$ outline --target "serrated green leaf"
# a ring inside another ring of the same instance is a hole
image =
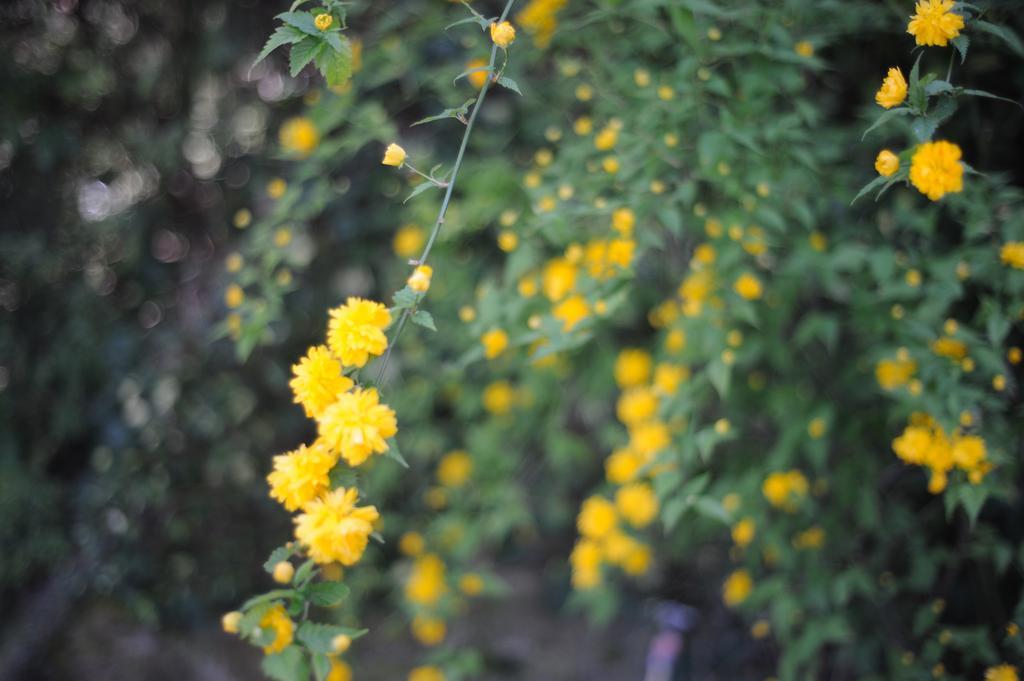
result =
[[[341,86],[348,82],[352,74],[352,54],[350,41],[346,38],[340,36],[338,49],[324,49],[316,56],[316,63],[317,67],[329,85],[333,87]]]
[[[516,81],[506,76],[502,76],[497,79],[497,84],[498,84],[512,91],[521,96],[524,96],[518,85]]]
[[[277,15],[275,18],[297,29],[310,36],[320,37],[323,32],[318,29],[315,24],[315,18],[312,13],[301,11],[290,11]]]
[[[307,37],[292,46],[290,54],[290,75],[295,78],[302,70],[307,65],[313,60],[325,49],[325,45],[321,40],[311,37]]]
[[[293,27],[289,26],[280,26],[270,37],[257,57],[250,68],[250,73],[253,68],[269,56],[274,50],[286,44],[293,44],[301,41],[306,37],[304,33]]]
[[[340,582],[318,582],[308,586],[305,590],[305,594],[310,602],[320,607],[333,608],[339,606],[348,597],[350,590],[348,586]]]
[[[889,179],[883,176],[878,176],[863,187],[851,201],[851,205],[862,197],[876,188],[884,184]]]
[[[325,654],[319,653],[315,653],[312,657],[312,663],[313,671],[316,681],[325,681],[325,680],[330,672],[331,664],[330,660]]]
[[[267,573],[273,573],[274,567],[276,565],[280,562],[289,559],[294,553],[294,549],[286,546],[282,546],[274,549],[263,565],[264,569]]]
[[[962,65],[965,61],[970,43],[968,36],[964,34],[959,35],[951,41],[960,55],[961,59],[961,63]]]
[[[436,332],[437,328],[431,313],[425,310],[417,310],[411,317],[412,322],[423,327]]]
[[[311,575],[316,564],[312,559],[306,561],[294,572],[293,583],[297,585],[302,585]]]
[[[393,295],[394,309],[397,310],[403,310],[413,306],[419,301],[419,295],[407,286],[398,291]]]
[[[299,647],[291,645],[278,653],[267,655],[263,658],[261,666],[263,671],[267,676],[276,681],[307,681],[309,676],[309,668],[305,656]]]

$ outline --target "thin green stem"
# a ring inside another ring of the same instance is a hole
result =
[[[947,72],[946,78],[946,82],[950,82],[952,72],[955,60],[956,54],[957,54],[956,50],[952,50],[951,53],[950,60]]]
[[[425,179],[436,187],[441,188],[445,187],[446,183],[438,180],[420,171],[406,161],[402,166],[407,168],[416,174]]]
[[[452,197],[458,174],[460,170],[474,125],[492,82],[493,78],[489,77],[482,86],[467,123],[456,159],[445,192],[438,215],[423,252],[417,262],[419,265],[425,264],[443,224]],[[376,382],[379,387],[387,368],[392,351],[415,308],[405,308],[395,328],[394,334],[382,359]],[[493,44],[488,66],[489,73],[493,73],[499,47]],[[508,0],[498,22],[504,21],[510,12],[515,0]]]

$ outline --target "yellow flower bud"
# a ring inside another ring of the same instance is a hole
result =
[[[351,647],[352,639],[347,635],[343,634],[339,634],[332,639],[332,648],[334,652],[340,654],[346,652]]]
[[[490,26],[490,33],[492,41],[501,48],[506,48],[515,40],[516,32],[511,23],[507,21],[503,21],[499,23],[492,23]]]
[[[382,163],[385,165],[396,167],[402,166],[407,156],[406,151],[400,146],[392,142],[387,148]]]
[[[290,583],[295,573],[294,566],[288,561],[280,561],[273,567],[273,579],[280,584],[285,584]]]
[[[900,164],[898,156],[888,149],[883,149],[877,155],[875,163],[875,168],[879,175],[886,177],[891,176],[897,172]]]
[[[230,634],[237,634],[239,631],[239,626],[243,616],[241,612],[233,611],[223,615],[221,622],[222,624],[223,631]]]
[[[325,13],[321,13],[315,17],[314,24],[318,30],[325,31],[329,29],[333,23],[333,19],[332,15]]]
[[[413,290],[419,293],[426,293],[430,287],[433,271],[431,266],[427,265],[419,265],[413,272],[407,280],[407,285]]]

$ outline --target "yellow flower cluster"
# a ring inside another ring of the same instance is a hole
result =
[[[909,384],[912,380],[917,370],[917,363],[911,359],[907,350],[901,348],[894,359],[882,359],[875,366],[875,376],[878,383],[884,390],[891,391]]]
[[[953,11],[955,5],[954,0],[920,0],[915,7],[915,12],[907,26],[907,32],[913,36],[917,45],[926,46],[938,46],[943,47],[958,36],[964,27],[964,18]]]
[[[987,456],[987,450],[984,439],[979,436],[963,434],[958,428],[949,436],[939,423],[928,414],[914,413],[902,434],[892,442],[893,451],[905,463],[925,467],[930,470],[929,491],[936,495],[946,489],[949,473],[955,469],[963,470],[971,484],[979,484],[993,467]]]

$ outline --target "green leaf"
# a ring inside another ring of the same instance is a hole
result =
[[[308,12],[291,11],[279,14],[275,17],[284,23],[297,29],[310,36],[320,37],[324,33],[315,26],[315,19],[312,13]]]
[[[512,79],[506,76],[502,76],[497,79],[497,84],[511,90],[517,94],[523,97],[523,94],[515,80]]]
[[[306,594],[310,602],[318,606],[330,608],[339,606],[348,596],[350,591],[348,586],[340,582],[318,582],[309,586],[306,590]]]
[[[305,34],[292,26],[281,26],[272,34],[257,57],[250,68],[250,73],[253,68],[269,56],[269,54],[279,47],[286,44],[293,44],[299,42],[305,38]]]
[[[950,92],[954,91],[954,86],[945,80],[934,80],[925,86],[925,91],[929,96],[939,94],[945,92]]]
[[[335,33],[330,34],[338,39],[339,45],[336,49],[331,45],[332,49],[323,49],[316,55],[316,66],[330,86],[341,86],[348,82],[352,74],[352,56],[351,45],[348,39],[341,37]]]
[[[489,22],[484,18],[478,15],[473,16],[457,21],[446,26],[444,30],[448,30],[451,28],[468,23],[476,23],[484,30],[489,29]]]
[[[476,100],[476,98],[469,98],[464,104],[457,108],[446,109],[442,113],[421,119],[411,124],[411,127],[439,120],[454,118],[464,121],[465,117],[469,113],[469,108]]]
[[[896,108],[890,109],[881,114],[875,121],[862,135],[861,141],[872,131],[889,120],[898,116],[908,115],[913,113],[908,107],[898,107]]]
[[[305,66],[318,56],[325,49],[325,43],[315,38],[307,37],[300,42],[293,45],[291,49],[290,58],[290,75],[293,77],[297,76]]]
[[[332,490],[342,487],[347,488],[358,487],[359,480],[358,471],[349,467],[341,460],[331,469],[329,475],[329,481]]]
[[[303,584],[311,575],[316,564],[312,559],[306,561],[294,572],[293,583],[297,585]]]
[[[961,63],[962,65],[965,61],[970,43],[969,37],[965,34],[961,34],[953,39],[952,43],[959,53],[961,57]]]
[[[975,20],[970,23],[971,27],[979,29],[1000,39],[1007,44],[1008,47],[1020,57],[1024,57],[1024,43],[1011,29],[980,20]]]
[[[731,516],[724,508],[719,501],[711,497],[702,496],[697,498],[694,504],[694,508],[699,514],[722,523],[727,526],[731,524]]]
[[[264,569],[267,573],[273,573],[274,567],[276,565],[280,562],[288,559],[295,553],[294,549],[285,546],[275,548],[263,565]]]
[[[911,108],[922,114],[927,104],[926,96],[920,78],[920,63],[923,52],[918,54],[910,74],[908,86],[908,98],[910,102]]]
[[[330,660],[325,654],[315,653],[312,657],[312,663],[313,671],[316,681],[325,681],[325,680],[330,672],[331,664]]]
[[[711,383],[715,388],[721,398],[725,399],[729,389],[731,368],[723,362],[717,360],[707,365],[706,372]]]
[[[426,181],[416,186],[408,196],[404,199],[403,203],[406,203],[415,197],[429,190],[438,187],[434,182]]]
[[[400,311],[414,306],[419,300],[419,294],[407,286],[393,294],[394,310]]]
[[[927,117],[918,117],[911,123],[911,129],[914,136],[918,142],[925,142],[931,139],[938,125],[937,121],[931,119]]]
[[[280,652],[265,656],[262,661],[262,669],[265,675],[276,681],[307,681],[309,676],[309,668],[305,656],[299,647],[291,645]]]
[[[264,604],[276,600],[293,599],[299,594],[295,589],[276,589],[253,597],[247,600],[241,607],[241,611],[246,611],[258,605]]]
[[[453,84],[462,78],[464,78],[471,74],[479,72],[484,72],[491,73],[493,69],[489,66],[482,66],[469,69],[461,73],[453,79]]]
[[[1018,101],[990,93],[986,91],[974,89],[961,89],[959,92],[966,95],[972,96],[989,98],[999,100],[1013,104],[1024,109],[1024,107]]]
[[[333,648],[333,639],[340,635],[346,635],[355,640],[367,633],[367,629],[356,629],[334,625],[317,623],[306,621],[301,624],[297,632],[297,639],[307,646],[314,653],[330,654],[335,652]]]
[[[862,188],[857,194],[851,202],[851,205],[868,193],[881,186],[886,183],[889,178],[882,176],[878,176]]]
[[[395,460],[402,466],[407,469],[410,467],[409,465],[402,455],[398,446],[397,441],[393,436],[387,440],[388,448],[385,453],[386,456]]]
[[[433,331],[438,331],[431,313],[425,310],[417,310],[411,317],[412,322],[418,325]]]

